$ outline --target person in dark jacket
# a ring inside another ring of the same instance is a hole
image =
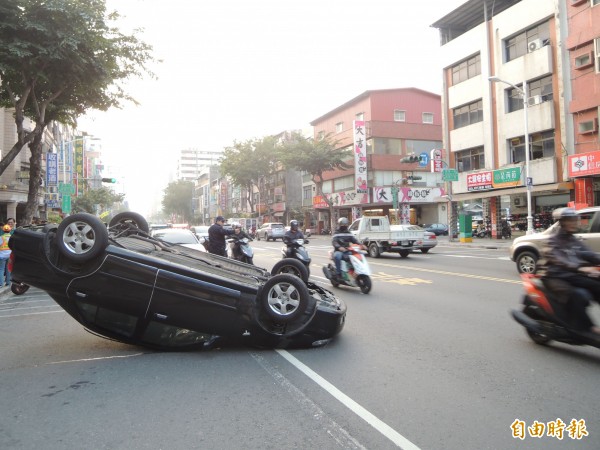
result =
[[[579,229],[579,217],[573,208],[559,208],[553,212],[553,218],[559,221],[559,228],[556,234],[550,237],[544,249],[540,270],[545,285],[565,308],[567,312],[568,320],[573,327],[582,331],[589,331],[600,334],[600,327],[595,326],[586,311],[589,302],[586,296],[582,296],[578,289],[574,290],[573,287],[586,289],[592,295],[595,301],[600,302],[600,272],[596,266],[600,266],[600,256],[591,249],[574,235]]]
[[[225,220],[223,216],[217,216],[215,219],[215,223],[209,227],[208,232],[209,241],[208,244],[208,249],[209,253],[217,255],[227,257],[226,250],[225,236],[233,234],[234,230],[228,230],[223,227]]]
[[[229,237],[234,239],[239,240],[246,238],[250,241],[254,240],[242,229],[241,224],[237,223],[233,223],[232,226],[233,233]],[[240,260],[241,256],[240,249],[238,245],[232,245],[232,253],[235,260]]]
[[[282,237],[283,242],[287,245],[286,253],[288,257],[292,257],[292,250],[289,244],[291,244],[294,240],[299,239],[304,239],[304,235],[299,228],[299,224],[297,220],[290,220],[290,230],[286,231],[283,238]]]
[[[351,243],[357,244],[361,246],[361,248],[366,249],[366,247],[360,243],[348,229],[349,222],[347,218],[343,217],[338,220],[338,227],[334,232],[332,238],[332,244],[334,248],[334,259],[336,270],[336,274],[338,278],[342,278],[341,269],[341,262],[345,254],[348,254],[348,248]]]

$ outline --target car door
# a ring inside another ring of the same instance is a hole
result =
[[[123,337],[130,338],[134,335],[146,313],[151,296],[157,272],[156,268],[138,261],[131,257],[131,253],[117,248],[113,248],[118,254],[108,253],[99,268],[93,272],[73,279],[67,287],[67,295],[75,302],[85,326],[102,334],[115,334]]]
[[[592,249],[596,252],[600,254],[600,212],[590,211],[584,211],[579,214],[580,220],[580,228],[577,237],[581,239]]]

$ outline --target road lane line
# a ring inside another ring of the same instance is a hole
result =
[[[356,439],[351,436],[349,432],[332,419],[316,404],[294,385],[282,374],[274,367],[266,362],[262,356],[258,354],[250,352],[250,354],[255,361],[281,385],[309,416],[314,418],[318,422],[328,435],[332,437],[341,448],[350,449],[367,450]]]
[[[12,315],[0,315],[0,318],[21,317],[33,315],[47,314],[56,313],[63,313],[66,311],[62,310],[58,310],[60,311],[39,312],[33,313],[28,313]]]
[[[117,355],[104,357],[88,358],[74,360],[70,360],[51,362],[45,363],[46,365],[59,364],[71,363],[80,362],[85,362],[103,360],[114,359],[118,359],[134,357],[147,354],[142,352],[143,353],[139,353],[128,355]]]
[[[33,309],[48,308],[59,307],[58,305],[54,304],[55,305],[39,306],[24,307],[18,308],[20,307],[14,308],[0,308],[0,312],[5,311],[11,311],[9,312],[20,310]]]
[[[276,349],[275,351],[325,390],[353,412],[391,441],[396,445],[404,450],[420,450],[417,446],[404,437],[399,433],[367,410],[338,389],[326,380],[285,350]]]

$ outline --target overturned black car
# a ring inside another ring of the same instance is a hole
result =
[[[332,293],[312,283],[304,283],[300,278],[287,274],[271,275],[267,270],[233,260],[167,243],[149,236],[147,221],[140,214],[125,212],[116,215],[107,225],[91,214],[77,214],[67,217],[58,225],[16,229],[10,240],[12,280],[43,289],[69,314],[91,332],[117,341],[160,349],[185,350],[213,347],[217,342],[279,348],[320,346],[331,340],[344,326],[346,305]]]

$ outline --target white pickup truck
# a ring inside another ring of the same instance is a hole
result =
[[[360,242],[368,247],[369,256],[374,257],[379,257],[382,252],[394,252],[399,253],[402,258],[406,258],[413,250],[422,248],[425,230],[409,229],[395,230],[391,227],[387,216],[365,216],[354,221],[348,229],[356,238]]]

